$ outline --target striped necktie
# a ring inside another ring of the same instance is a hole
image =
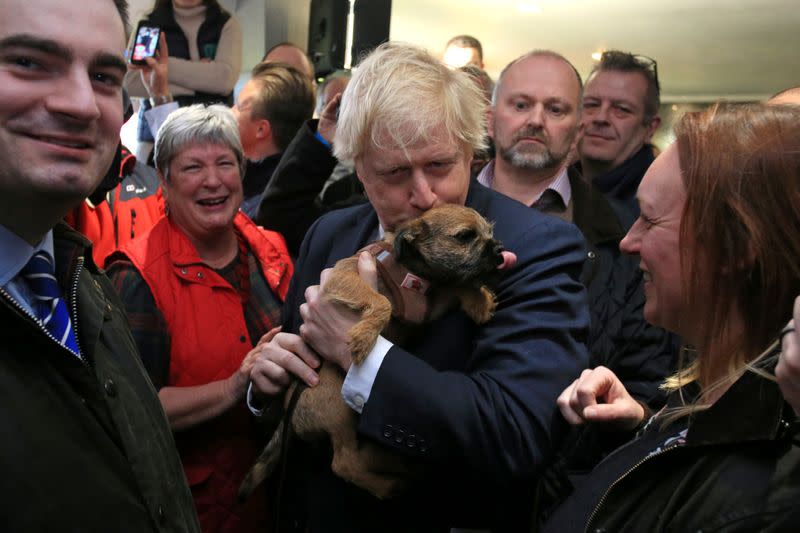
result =
[[[51,260],[45,252],[39,250],[19,273],[28,285],[34,296],[33,308],[40,323],[52,336],[55,340],[80,357],[78,346],[67,308],[54,275],[54,268]]]

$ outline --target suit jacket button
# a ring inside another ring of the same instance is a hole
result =
[[[386,425],[384,428],[383,434],[385,438],[391,438],[393,435],[393,427],[390,425]]]
[[[406,444],[408,448],[413,448],[416,446],[417,442],[416,436],[413,434],[409,434],[406,440]]]
[[[405,431],[401,429],[396,430],[395,438],[395,442],[398,443],[402,443],[405,439]]]
[[[419,439],[418,441],[418,445],[420,452],[424,453],[428,451],[427,442],[423,439]]]

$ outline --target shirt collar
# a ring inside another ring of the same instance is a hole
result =
[[[562,167],[560,171],[545,189],[550,189],[556,192],[562,199],[564,206],[568,206],[571,199],[571,188],[568,176],[567,167]],[[481,170],[477,177],[478,182],[487,187],[492,189],[492,183],[494,179],[495,160],[493,159]],[[532,203],[537,201],[541,196],[541,194],[534,199]]]
[[[4,226],[0,224],[0,248],[3,252],[0,256],[0,286],[6,286],[12,279],[16,277],[34,254],[41,250],[48,254],[49,258],[53,261],[54,253],[53,234],[52,230],[48,231],[42,240],[37,245],[32,246],[16,234]]]

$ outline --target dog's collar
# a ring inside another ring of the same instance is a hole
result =
[[[379,241],[368,245],[358,252],[367,251],[376,259],[377,272],[388,289],[390,293],[393,317],[408,323],[419,324],[427,320],[429,313],[428,299],[426,295],[430,286],[430,282],[412,273],[405,267],[396,261],[392,245],[384,241]]]

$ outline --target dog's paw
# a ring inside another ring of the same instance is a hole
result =
[[[496,307],[495,295],[484,286],[477,291],[473,290],[461,292],[460,299],[462,308],[467,315],[477,324],[483,324],[489,321],[494,314]]]
[[[361,364],[366,358],[374,346],[380,331],[368,327],[362,321],[352,328],[350,332],[350,340],[347,347],[350,349],[352,360],[354,364]]]

